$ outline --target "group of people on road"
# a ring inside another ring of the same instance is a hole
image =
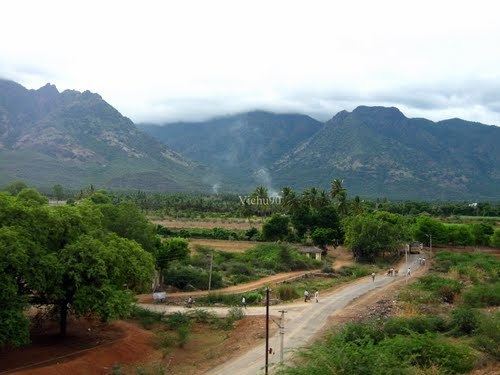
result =
[[[311,296],[308,290],[306,289],[304,292],[304,302],[308,302],[310,300]],[[314,297],[317,304],[319,301],[319,292],[317,289],[314,294]]]

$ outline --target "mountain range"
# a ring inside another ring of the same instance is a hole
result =
[[[188,186],[192,188],[204,188],[198,177],[204,168],[183,157],[152,137],[140,131],[131,120],[123,116],[97,94],[88,91],[82,92],[71,90],[59,92],[55,86],[48,84],[37,90],[29,90],[12,81],[0,80],[0,185],[14,179],[20,179],[37,186],[48,187],[58,183],[67,187],[78,188],[91,184],[104,187],[120,189],[183,190]]]
[[[37,186],[48,187],[58,183],[75,189],[89,184],[115,189],[141,189],[153,191],[206,191],[247,192],[260,183],[277,192],[283,185],[301,189],[314,186],[327,187],[333,178],[342,178],[350,194],[366,197],[386,197],[394,199],[481,199],[500,200],[500,128],[458,119],[452,119],[436,122],[420,118],[408,118],[396,108],[359,106],[351,112],[341,111],[324,123],[302,114],[285,114],[257,111],[217,117],[206,121],[135,125],[95,93],[70,90],[59,92],[55,86],[49,84],[37,90],[29,90],[12,81],[0,80],[0,185],[18,178]]]
[[[396,199],[500,199],[500,127],[454,119],[435,122],[420,118],[408,118],[396,108],[359,106],[351,112],[341,111],[324,124],[301,114],[280,114],[258,111],[222,117],[196,123],[170,123],[163,126],[139,125],[143,130],[160,140],[174,150],[192,159],[204,161],[209,167],[216,169],[222,186],[230,189],[259,183],[275,189],[286,185],[301,189],[313,186],[327,187],[333,177],[342,178],[350,193],[368,197],[388,197]]]

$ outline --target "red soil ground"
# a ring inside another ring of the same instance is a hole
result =
[[[151,346],[152,333],[142,329],[131,323],[120,321],[105,325],[80,319],[70,321],[66,338],[62,338],[57,335],[57,328],[54,324],[48,325],[46,329],[32,334],[32,343],[26,347],[15,349],[5,349],[0,352],[0,373],[51,375],[108,374],[115,363],[127,364],[147,360],[154,350]]]

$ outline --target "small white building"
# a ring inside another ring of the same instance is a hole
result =
[[[307,257],[316,259],[317,260],[321,260],[322,258],[322,256],[323,250],[315,246],[304,246],[299,249],[300,252],[304,253]]]

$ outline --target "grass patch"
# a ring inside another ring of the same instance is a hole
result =
[[[471,307],[475,307],[500,306],[500,282],[497,282],[493,284],[488,284],[476,285],[466,290],[463,294],[463,303]]]

